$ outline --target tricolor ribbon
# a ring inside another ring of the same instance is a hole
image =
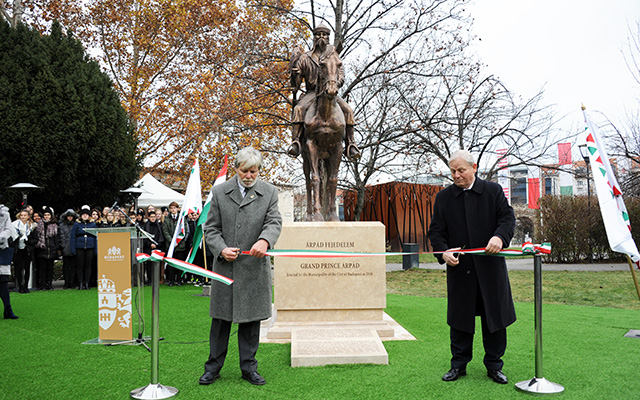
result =
[[[180,270],[198,275],[218,281],[227,285],[231,285],[234,281],[231,279],[193,264],[177,259],[169,257],[165,257],[165,253],[153,249],[151,255],[144,253],[137,253],[136,258],[139,263],[150,261],[164,262]]]
[[[504,249],[495,254],[485,254],[486,248],[463,249],[429,252],[393,252],[375,253],[353,252],[322,250],[306,250],[284,249],[272,249],[267,251],[265,255],[276,257],[301,258],[337,258],[360,257],[386,256],[401,255],[428,254],[433,254],[456,253],[481,255],[502,256],[525,256],[539,254],[551,254],[551,243],[545,243],[541,245],[535,245],[530,242],[525,242],[520,249],[516,248],[510,248]],[[241,255],[249,255],[250,251],[242,251]]]

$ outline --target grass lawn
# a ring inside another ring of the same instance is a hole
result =
[[[387,312],[419,340],[384,342],[389,355],[389,365],[359,365],[290,368],[290,345],[262,344],[258,353],[259,369],[268,384],[257,388],[240,379],[236,342],[233,338],[221,379],[210,386],[200,386],[197,382],[208,354],[209,299],[198,295],[202,290],[189,286],[161,288],[160,334],[167,339],[160,343],[160,384],[178,387],[180,399],[227,398],[310,399],[527,399],[532,397],[514,390],[514,383],[532,378],[535,372],[532,292],[530,271],[511,272],[518,321],[508,328],[509,343],[505,357],[505,371],[511,382],[507,385],[498,385],[488,379],[482,363],[481,335],[477,335],[474,360],[468,365],[468,376],[451,383],[441,382],[441,376],[449,368],[448,328],[446,324],[446,300],[443,296],[444,274],[438,271],[412,270],[388,273]],[[105,346],[80,344],[98,336],[96,288],[88,291],[60,290],[10,295],[18,320],[0,320],[0,399],[128,399],[130,391],[150,383],[150,353],[138,346]],[[639,399],[640,395],[638,360],[640,356],[640,340],[622,337],[630,329],[640,329],[638,302],[629,273],[605,272],[543,272],[543,296],[550,298],[543,311],[544,333],[544,377],[565,386],[564,399]],[[145,296],[147,323],[150,327],[151,293],[148,287]]]

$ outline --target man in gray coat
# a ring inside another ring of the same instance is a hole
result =
[[[501,186],[496,183],[485,181],[476,176],[477,165],[472,155],[463,149],[452,154],[449,164],[454,184],[437,193],[428,236],[434,251],[480,248],[486,247],[485,253],[492,256],[478,255],[467,255],[451,252],[436,256],[441,264],[447,263],[447,285],[448,299],[447,322],[450,327],[451,353],[451,368],[443,377],[443,381],[454,381],[466,374],[466,364],[471,361],[476,315],[480,316],[485,355],[483,360],[489,377],[497,383],[505,384],[509,381],[502,371],[503,363],[502,359],[507,345],[506,327],[513,323],[516,319],[507,270],[504,257],[495,256],[500,250],[508,246],[514,232],[515,222],[514,211],[508,203]]]
[[[212,321],[210,336],[210,355],[199,383],[205,385],[213,383],[220,375],[227,351],[231,324],[238,323],[238,340],[240,364],[242,378],[255,385],[261,385],[266,382],[257,371],[256,355],[259,343],[260,321],[271,317],[272,287],[270,258],[265,256],[268,249],[274,246],[281,232],[282,221],[278,208],[278,192],[274,186],[257,178],[262,165],[262,156],[257,150],[248,147],[239,151],[234,163],[236,175],[226,182],[214,188],[208,218],[204,227],[206,244],[214,256],[213,271],[235,280],[230,286],[214,281],[211,288],[210,314]],[[250,255],[242,255],[241,252],[249,250]]]

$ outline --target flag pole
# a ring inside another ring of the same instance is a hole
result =
[[[151,381],[149,385],[135,389],[130,392],[130,396],[134,399],[138,400],[155,399],[165,399],[173,397],[179,393],[177,388],[169,386],[165,386],[159,383],[159,315],[159,291],[160,269],[160,263],[156,261],[153,262],[152,293],[152,334],[151,338],[152,342],[151,351]]]
[[[639,299],[640,301],[640,286],[638,282],[634,267],[634,264],[628,254],[626,256],[630,269],[633,279],[636,290]]]
[[[539,254],[534,254],[534,335],[535,345],[534,349],[535,359],[535,377],[529,380],[520,382],[515,384],[517,390],[537,395],[550,395],[563,393],[564,389],[562,385],[549,381],[543,377],[542,346],[542,256]]]
[[[202,246],[203,254],[203,258],[204,268],[208,270],[207,265],[206,246],[206,242],[204,233],[204,229],[203,231]],[[209,278],[207,277],[205,277],[205,282],[208,283],[209,283]],[[640,297],[640,293],[639,291],[639,295]]]

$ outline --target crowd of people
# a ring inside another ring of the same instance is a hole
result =
[[[119,208],[91,208],[85,204],[79,210],[69,209],[57,216],[53,209],[45,206],[40,210],[35,210],[30,205],[21,210],[11,224],[17,238],[12,244],[14,249],[13,266],[15,281],[15,289],[20,293],[29,293],[30,289],[45,290],[53,290],[54,264],[57,260],[62,260],[62,270],[63,288],[85,290],[92,286],[97,286],[97,238],[90,230],[95,229],[138,226],[148,234],[151,239],[141,233],[142,252],[150,254],[152,250],[167,251],[172,240],[179,215],[179,205],[173,201],[169,206],[158,209],[151,205],[145,208],[130,208],[126,214]],[[185,237],[175,248],[173,258],[185,260],[191,250],[195,229],[199,214],[191,212],[187,218]],[[170,286],[181,285],[186,282],[203,285],[203,278],[189,275],[182,276],[182,272],[167,265],[160,280]],[[136,241],[132,239],[132,273],[137,270],[135,256],[137,249]],[[151,280],[151,265],[145,265],[143,273],[145,284],[149,284]],[[205,267],[204,257],[200,248],[193,263]],[[32,271],[34,276],[29,286]]]

